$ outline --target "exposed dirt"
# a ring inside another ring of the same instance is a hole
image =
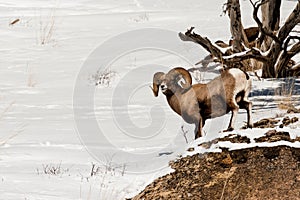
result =
[[[238,199],[273,199],[279,200],[292,199],[290,200],[300,199],[300,149],[283,146],[275,147],[257,147],[239,150],[229,151],[223,148],[221,153],[207,153],[203,155],[195,155],[179,159],[179,161],[171,162],[170,165],[175,171],[156,180],[145,188],[140,194],[133,198],[134,200],[141,199],[198,199],[208,200],[221,199],[225,200]],[[278,138],[290,141],[296,141],[291,139],[288,132],[279,132],[272,130],[266,133],[264,137],[259,138],[260,142],[270,142],[277,141]],[[241,137],[227,136],[233,142],[248,142],[247,138]],[[212,142],[217,144],[217,141]]]
[[[202,147],[206,149],[210,148],[212,144],[215,144],[219,142],[220,141],[229,141],[233,143],[250,143],[250,139],[248,137],[244,136],[237,135],[231,134],[222,138],[218,138],[211,141],[204,142],[198,145],[198,146]],[[194,150],[194,149],[189,148],[188,151],[190,151],[190,152]]]
[[[258,143],[267,142],[288,141],[293,143],[294,142],[300,142],[300,138],[298,137],[297,137],[293,139],[290,136],[289,132],[282,131],[278,131],[274,129],[271,130],[267,131],[264,136],[257,138],[253,139]],[[211,147],[212,144],[216,144],[219,142],[225,141],[229,141],[232,143],[245,143],[249,144],[251,142],[249,137],[237,135],[233,134],[231,134],[222,138],[218,138],[211,141],[205,142],[204,142],[198,145],[199,146],[207,149]],[[194,151],[194,148],[189,148],[187,151],[191,152]]]
[[[287,116],[283,118],[281,123],[279,125],[280,119],[272,118],[265,118],[258,121],[253,124],[253,128],[274,128],[278,126],[281,128],[285,127],[283,126],[288,126],[290,124],[297,122],[299,119],[296,117],[290,118]],[[244,129],[248,128],[245,126],[241,128]]]
[[[300,138],[298,137],[294,138],[296,139],[291,139],[290,136],[291,135],[287,132],[283,131],[269,130],[269,131],[265,133],[265,136],[258,138],[257,138],[254,140],[258,143],[263,142],[272,142],[283,141],[296,142],[296,141],[300,142]]]
[[[290,118],[287,116],[283,118],[282,123],[279,127],[282,128],[285,126],[289,126],[287,125],[297,122],[299,119],[296,117]]]
[[[271,118],[266,118],[262,119],[258,121],[253,124],[253,128],[272,128],[276,127],[277,123],[281,122],[280,121],[279,119]],[[241,129],[245,129],[247,128],[246,126]]]
[[[287,112],[288,113],[300,113],[300,109],[295,107],[292,105],[288,107]]]
[[[229,141],[233,143],[250,143],[250,139],[249,138],[245,136],[235,135],[229,135],[223,138],[218,139],[218,141]]]

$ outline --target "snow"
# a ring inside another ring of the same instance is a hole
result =
[[[166,71],[175,66],[191,67],[208,54],[196,44],[179,41],[177,34],[192,26],[196,26],[195,31],[212,39],[226,41],[230,36],[227,16],[221,16],[223,1],[217,0],[202,2],[195,0],[188,2],[162,0],[158,1],[134,0],[114,1],[108,0],[49,1],[35,0],[11,0],[0,3],[0,43],[1,84],[0,91],[0,199],[73,199],[122,199],[136,195],[149,183],[156,178],[172,171],[168,166],[168,162],[186,154],[186,149],[201,140],[208,141],[219,136],[221,131],[228,125],[229,115],[208,121],[204,129],[207,135],[193,142],[193,126],[185,123],[170,109],[164,96],[154,97],[150,88],[153,74],[158,71]],[[251,98],[254,102],[253,120],[282,113],[276,106],[276,99],[271,91],[280,86],[283,82],[263,80],[255,81]],[[96,86],[93,77],[100,68],[116,74],[111,80],[104,79],[104,85]],[[237,129],[237,133],[251,135],[262,134],[265,130],[254,129],[242,131]],[[236,124],[237,128],[243,126],[246,118],[245,111],[240,111]],[[283,5],[283,16],[293,8],[295,2],[285,1]],[[201,73],[206,81],[218,75],[216,70]],[[251,16],[249,2],[241,2],[245,15]],[[299,126],[287,129],[295,135]],[[56,175],[46,170],[60,168]],[[245,18],[245,26],[255,24]],[[8,25],[16,19],[21,19],[15,25]],[[183,136],[183,132],[187,133],[188,145]],[[232,144],[223,144],[235,149]]]

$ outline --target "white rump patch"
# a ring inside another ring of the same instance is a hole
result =
[[[243,72],[239,69],[235,68],[231,68],[230,70],[229,68],[229,72],[233,77],[237,77],[241,75],[241,73],[245,73]]]

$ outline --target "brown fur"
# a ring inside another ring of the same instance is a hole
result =
[[[184,68],[174,68],[166,74],[159,72],[154,75],[153,82],[153,90],[155,97],[158,94],[159,86],[164,90],[163,92],[166,96],[170,107],[188,123],[194,124],[196,125],[195,134],[195,138],[202,136],[202,128],[204,125],[206,119],[218,117],[232,111],[232,116],[227,131],[233,130],[233,125],[239,108],[243,108],[247,110],[248,116],[248,127],[252,127],[251,116],[251,111],[252,103],[247,98],[251,87],[251,83],[248,76],[243,71],[236,69],[232,69],[226,70],[210,82],[206,84],[198,84],[192,85],[192,80],[190,75]],[[180,81],[182,77],[186,81]],[[229,72],[235,70],[233,74]]]

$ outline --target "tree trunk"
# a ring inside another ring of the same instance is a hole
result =
[[[232,37],[232,49],[233,53],[237,53],[245,51],[243,44],[248,48],[250,47],[249,41],[244,28],[242,24],[240,6],[239,0],[228,0],[227,5],[227,10],[230,21],[230,29]],[[249,60],[242,60],[241,62],[235,63],[227,67],[235,67],[239,68],[248,69],[251,64],[250,64]]]
[[[245,37],[245,34],[243,26],[241,20],[241,16],[239,0],[228,0],[227,5],[228,5],[227,9],[228,11],[228,15],[230,19],[230,29],[232,37],[232,44],[233,52],[237,53],[243,51],[242,42],[243,41],[247,40],[245,41],[248,43],[247,37]]]
[[[281,0],[263,0],[262,3],[261,9],[262,17],[262,24],[265,29],[266,27],[266,30],[274,33],[278,31],[279,29],[280,16],[280,12]],[[262,48],[261,50],[266,51],[270,48],[272,41],[273,41],[271,37],[267,36],[266,36],[263,43]]]
[[[261,9],[262,17],[262,21],[263,29],[264,27],[267,31],[275,34],[279,29],[280,16],[280,12],[281,0],[263,0],[262,3]],[[265,78],[272,77],[276,77],[275,69],[274,68],[276,61],[278,58],[278,54],[280,51],[279,49],[273,51],[272,54],[274,57],[269,61],[262,64],[262,77]],[[262,46],[261,44],[261,49],[264,53],[265,52],[269,50],[273,41],[273,39],[269,36],[264,36]]]

